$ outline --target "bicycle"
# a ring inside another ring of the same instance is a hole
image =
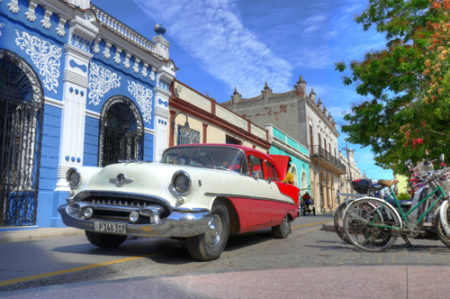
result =
[[[366,197],[355,200],[349,204],[344,213],[343,225],[345,234],[352,244],[360,249],[373,252],[387,250],[395,241],[398,236],[404,237],[408,244],[407,237],[416,238],[420,236],[425,236],[426,232],[424,225],[426,217],[431,214],[432,222],[432,226],[436,232],[436,216],[439,211],[439,204],[446,195],[441,186],[437,181],[437,177],[433,175],[427,180],[428,186],[435,188],[405,212],[396,196],[392,186],[399,182],[396,180],[379,180],[378,182],[382,185],[389,188],[390,194],[386,200],[373,197]],[[448,247],[450,247],[450,239],[444,238],[440,240]],[[417,216],[413,213],[420,208],[423,214]],[[389,197],[395,204],[396,208],[388,202]]]
[[[375,183],[368,179],[359,179],[351,182],[352,187],[355,191],[360,193],[355,194],[351,193],[339,193],[338,195],[347,197],[343,202],[339,204],[334,214],[334,229],[338,236],[345,242],[351,244],[350,240],[346,236],[344,232],[343,225],[343,217],[345,209],[347,208],[349,204],[358,199],[367,196],[375,196],[382,188],[381,184]]]

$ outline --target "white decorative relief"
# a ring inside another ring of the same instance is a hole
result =
[[[142,73],[141,71],[142,76],[147,77],[148,73],[147,68],[148,68],[148,64],[146,63],[145,62],[143,66]]]
[[[31,1],[29,3],[28,11],[25,13],[26,17],[29,21],[34,22],[36,19],[35,10],[37,6],[37,4],[35,2]]]
[[[155,79],[155,71],[153,67],[152,66],[151,71],[150,77],[151,81],[154,81]]]
[[[128,82],[128,91],[134,96],[138,103],[140,107],[143,114],[143,118],[145,123],[150,123],[152,118],[152,100],[153,94],[152,90],[140,84],[127,80]]]
[[[89,93],[89,104],[92,104],[96,106],[100,103],[102,97],[109,91],[114,88],[120,87],[121,76],[103,67],[92,62],[90,62],[89,83],[88,81]]]
[[[99,53],[100,51],[99,43],[101,39],[100,38],[96,38],[98,39],[95,39],[93,50],[94,53]]]
[[[122,49],[116,47],[116,51],[114,59],[114,61],[116,64],[120,64],[121,60],[120,54],[121,56]]]
[[[5,25],[4,23],[0,23],[0,29],[3,28]],[[1,29],[0,32],[0,36],[2,36],[2,34]],[[0,1],[1,1],[2,0],[0,0]]]
[[[64,26],[67,21],[67,20],[63,19],[65,18],[60,18],[59,20],[58,27],[56,29],[57,34],[60,36],[64,36],[66,32],[65,33],[65,28]]]
[[[50,16],[54,13],[53,12],[47,9],[45,11],[44,19],[41,20],[41,23],[44,28],[49,29],[51,26]]]
[[[15,30],[17,37],[15,40],[17,46],[24,51],[30,56],[32,61],[38,69],[40,74],[44,79],[43,83],[47,90],[57,92],[56,88],[57,88],[59,84],[58,79],[60,75],[60,60],[62,51],[59,47],[39,38],[38,36],[32,36],[26,32],[22,32],[22,36],[17,29]]]
[[[124,66],[127,68],[131,67],[130,66],[130,60],[129,62],[131,55],[132,54],[126,53],[126,56],[124,62]]]
[[[139,67],[140,59],[136,57],[135,58],[135,62],[133,67],[133,71],[136,73],[140,72],[139,71]]]
[[[107,42],[105,44],[105,48],[103,52],[104,57],[108,59],[109,59],[111,55],[110,56],[110,51],[111,43]]]
[[[9,10],[13,13],[16,13],[16,15],[19,11],[18,0],[11,0],[11,1],[8,5]]]

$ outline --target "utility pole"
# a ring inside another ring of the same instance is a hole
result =
[[[350,161],[350,157],[349,153],[351,152],[351,149],[348,148],[348,144],[346,140],[346,145],[344,149],[347,153],[347,157],[349,172],[350,184],[353,181],[352,176],[351,165]],[[351,189],[350,192],[353,193],[353,189]]]

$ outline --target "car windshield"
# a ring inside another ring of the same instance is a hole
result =
[[[246,174],[248,174],[248,168],[244,154],[239,150],[235,148],[215,147],[207,146],[190,147],[177,147],[168,149],[164,154],[161,161],[162,163],[193,166],[198,167],[212,168],[228,170]]]

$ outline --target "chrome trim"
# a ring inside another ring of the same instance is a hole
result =
[[[179,170],[175,172],[172,177],[171,184],[169,187],[169,189],[173,195],[177,197],[180,196],[184,196],[188,194],[190,192],[192,181],[190,176],[186,171],[182,170]],[[189,180],[189,184],[188,189],[187,191],[182,193],[177,190],[174,183],[175,179],[178,175],[182,175],[186,176]]]
[[[292,202],[289,202],[277,199],[262,197],[256,197],[244,195],[235,194],[215,193],[208,192],[204,194],[205,196],[214,197],[225,197],[229,198],[230,197],[247,199],[254,200],[258,200],[271,201],[290,204],[295,204],[295,201],[290,197],[284,194],[280,194],[285,197]]]
[[[208,228],[208,224],[211,218],[210,211],[206,209],[195,209],[191,210],[174,210],[168,217],[159,219],[158,224],[133,224],[123,221],[104,221],[107,222],[116,222],[125,224],[126,228],[126,235],[153,237],[190,237],[202,234],[206,232]],[[63,222],[68,226],[75,227],[84,230],[95,231],[95,217],[88,220],[84,219],[77,213],[78,209],[71,211],[72,207],[67,204],[59,206],[58,211],[61,215]]]
[[[74,167],[70,167],[72,168],[69,168],[66,174],[66,180],[68,183],[71,189],[76,189],[80,187],[82,180],[81,172],[76,168]],[[79,178],[79,181],[77,185],[72,185],[70,179],[70,177],[74,172],[78,174]]]
[[[126,192],[108,191],[102,191],[90,190],[88,191],[82,191],[78,193],[71,199],[71,203],[80,202],[84,200],[89,197],[107,197],[112,199],[115,198],[123,198],[149,201],[149,204],[159,204],[166,208],[171,213],[173,209],[169,201],[161,197],[144,194]]]
[[[114,186],[121,187],[125,184],[128,184],[133,182],[136,180],[133,178],[128,178],[126,174],[124,173],[119,173],[116,177],[110,178],[109,181],[111,184],[115,184],[116,185]]]

